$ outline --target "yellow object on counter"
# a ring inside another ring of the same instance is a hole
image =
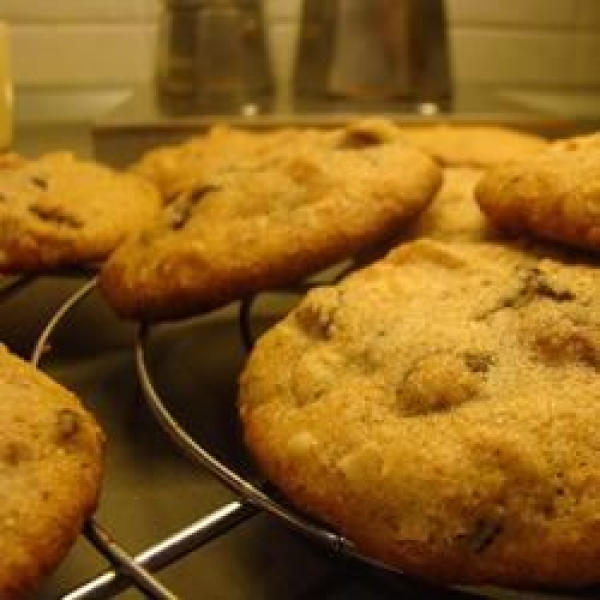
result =
[[[0,150],[7,149],[10,145],[12,138],[12,113],[13,95],[11,77],[10,61],[9,42],[9,29],[6,23],[0,21]]]

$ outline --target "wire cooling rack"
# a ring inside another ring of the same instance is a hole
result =
[[[94,516],[85,523],[83,534],[112,567],[62,596],[62,600],[86,600],[111,598],[129,588],[135,588],[146,597],[152,599],[177,599],[177,595],[163,584],[156,575],[161,570],[243,523],[260,512],[265,512],[276,517],[292,529],[322,545],[335,555],[358,562],[362,566],[402,578],[415,592],[415,598],[426,598],[450,600],[469,600],[500,597],[473,589],[441,588],[408,578],[384,565],[361,554],[350,541],[319,523],[313,521],[288,506],[275,490],[259,478],[242,475],[226,465],[189,434],[173,415],[166,401],[157,390],[149,366],[148,353],[151,346],[154,327],[147,324],[139,324],[133,349],[137,377],[149,410],[171,441],[201,469],[209,472],[233,493],[236,498],[135,555],[129,554],[118,541],[118,532],[110,531]],[[52,336],[74,308],[84,301],[97,288],[97,279],[93,278],[80,287],[65,300],[48,320],[37,340],[31,356],[31,363],[42,367],[44,357],[52,348]],[[253,320],[254,297],[239,304],[237,319],[240,339],[248,353],[254,344]],[[19,290],[30,281],[22,277],[0,286],[0,299]],[[310,282],[280,293],[303,293],[320,282]],[[586,594],[583,598],[595,598]]]

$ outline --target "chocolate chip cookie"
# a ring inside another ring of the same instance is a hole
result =
[[[289,147],[283,152],[265,154],[214,173],[167,206],[158,223],[121,246],[106,263],[101,271],[100,286],[109,304],[123,317],[155,320],[179,318],[218,307],[257,291],[285,285],[326,267],[370,244],[394,234],[406,222],[425,207],[440,185],[440,172],[431,159],[401,141],[384,141],[380,130],[354,125],[346,130],[330,132],[327,143]]]
[[[128,235],[156,216],[162,204],[160,196],[154,187],[138,176],[116,172],[106,167],[87,161],[79,160],[69,153],[53,153],[31,160],[8,154],[0,163],[0,272],[8,273],[41,271],[60,267],[102,261]]]
[[[508,163],[491,170],[476,188],[476,197],[482,209],[497,226],[516,232],[528,232],[543,237],[594,251],[600,251],[600,133],[555,142],[542,152],[521,163]]]
[[[445,243],[423,240],[403,246],[336,286],[314,289],[285,319],[260,338],[241,377],[239,408],[248,446],[267,476],[299,507],[329,522],[366,554],[408,573],[443,582],[482,583],[510,586],[581,587],[600,580],[600,272],[597,265],[569,263],[529,251],[492,244]]]
[[[100,490],[104,438],[98,426],[73,395],[41,373],[0,346],[0,549],[0,600],[14,600],[30,592],[64,557],[79,534],[84,520],[94,511]]]

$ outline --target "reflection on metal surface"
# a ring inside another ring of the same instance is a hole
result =
[[[57,309],[48,322],[37,339],[30,361],[35,366],[39,366],[42,356],[51,348],[50,339],[54,331],[70,311],[93,291],[97,285],[97,279],[94,278],[82,287],[75,293],[66,300],[64,304]]]
[[[255,514],[256,510],[249,505],[234,501],[208,515],[136,556],[131,562],[130,567],[134,567],[138,573],[155,572],[176,561],[246,520]],[[97,577],[69,593],[63,596],[62,600],[93,600],[112,597],[130,587],[132,583],[125,575],[112,570]],[[148,587],[139,586],[147,592]],[[117,559],[121,562],[122,556]],[[132,559],[126,559],[128,563]]]
[[[250,481],[229,468],[194,440],[181,426],[169,411],[154,386],[147,367],[146,350],[149,340],[149,326],[141,325],[139,332],[138,341],[136,345],[136,367],[144,395],[152,412],[173,442],[202,467],[207,469],[229,488],[251,505],[266,511],[282,520],[288,525],[313,539],[317,540],[336,552],[352,549],[353,545],[338,535],[319,526],[286,507]]]
[[[124,550],[100,524],[93,516],[85,525],[84,530],[86,537],[96,548],[103,555],[121,572],[131,579],[143,593],[154,600],[174,600],[178,598],[173,594],[147,571]]]

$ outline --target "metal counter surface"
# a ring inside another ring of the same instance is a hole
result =
[[[185,99],[165,99],[150,89],[142,87],[132,91],[128,97],[95,120],[92,128],[94,151],[101,160],[119,167],[132,163],[145,151],[157,145],[176,142],[194,133],[203,131],[216,122],[227,123],[252,129],[266,129],[284,126],[333,126],[342,124],[354,119],[374,114],[389,118],[402,125],[423,125],[439,123],[478,124],[500,124],[553,137],[558,137],[576,131],[588,131],[594,128],[594,119],[579,120],[576,116],[536,107],[500,91],[477,87],[465,87],[456,89],[453,97],[438,104],[429,103],[342,101],[331,98],[291,100],[285,97],[276,97],[273,101],[242,102],[233,105],[213,104],[200,107]]]

